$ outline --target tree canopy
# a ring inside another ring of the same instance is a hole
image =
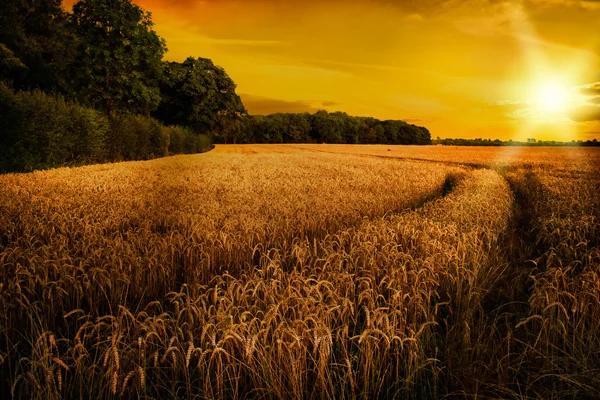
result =
[[[305,113],[301,114],[279,113],[264,116],[258,115],[244,117],[239,129],[224,136],[215,139],[219,142],[234,143],[334,143],[359,144],[431,144],[431,134],[426,128],[409,124],[399,120],[389,120],[383,121],[370,117],[354,117],[342,112],[330,113],[324,110],[320,110],[313,114]]]
[[[69,89],[69,71],[74,55],[74,45],[75,37],[69,23],[68,15],[61,6],[61,0],[1,0],[0,5],[0,80],[10,81],[16,89],[26,90],[38,88],[47,91],[66,93]]]
[[[110,114],[116,110],[128,111],[146,114],[156,109],[161,99],[158,83],[162,67],[162,58],[166,51],[165,41],[154,32],[150,13],[133,4],[128,0],[84,0],[74,5],[72,18],[80,41],[77,56],[77,74],[79,98],[86,103],[103,110]]]
[[[155,113],[156,117],[167,124],[184,125],[198,132],[213,132],[218,136],[220,130],[224,129],[229,122],[239,119],[246,111],[239,96],[235,92],[236,85],[223,68],[216,66],[210,59],[189,57],[183,63],[171,62],[165,62],[163,74],[160,85],[160,91],[162,99],[158,108]]]

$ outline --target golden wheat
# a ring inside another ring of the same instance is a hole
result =
[[[156,160],[0,176],[0,357],[7,395],[17,398],[138,397],[240,398],[265,396],[278,398],[435,397],[444,394],[501,397],[595,395],[600,312],[598,276],[598,152],[585,149],[478,149],[394,147],[384,155],[382,146],[251,146],[219,146],[211,153]],[[507,306],[520,303],[514,312],[504,311]]]

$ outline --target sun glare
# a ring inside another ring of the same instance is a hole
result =
[[[569,105],[569,93],[567,85],[557,82],[542,82],[536,86],[534,103],[539,114],[547,116],[551,116],[565,112]]]

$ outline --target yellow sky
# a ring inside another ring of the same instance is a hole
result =
[[[595,83],[600,81],[600,1],[558,0],[333,0],[135,0],[136,4],[152,12],[156,31],[167,40],[167,59],[180,62],[188,56],[209,58],[226,70],[238,86],[237,90],[250,113],[299,112],[323,109],[386,119],[400,119],[428,127],[434,136],[449,137],[520,139],[531,137],[560,140],[600,138],[600,111]]]

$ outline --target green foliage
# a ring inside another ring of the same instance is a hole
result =
[[[188,57],[183,63],[165,62],[160,88],[162,100],[154,115],[165,124],[185,126],[199,133],[210,133],[218,140],[237,129],[235,124],[246,111],[239,97],[235,92],[236,85],[222,68],[215,66],[210,59]]]
[[[180,154],[185,153],[185,143],[186,133],[187,129],[182,127],[174,126],[169,126],[164,128],[164,133],[168,140],[168,148],[170,154]]]
[[[19,166],[25,171],[45,168],[59,165],[68,159],[69,151],[74,147],[74,138],[69,134],[68,123],[69,110],[67,105],[62,98],[48,97],[39,90],[31,92],[23,92],[18,96],[19,128],[19,144],[22,150],[20,159],[18,159]]]
[[[231,133],[227,136],[222,136],[216,139],[221,142],[232,143],[306,143],[312,142],[323,143],[374,144],[431,144],[431,134],[426,128],[408,124],[403,121],[390,120],[384,121],[369,117],[353,117],[341,112],[329,113],[322,110],[312,114],[289,114],[279,113],[266,116],[246,116],[237,131]]]
[[[68,21],[68,14],[62,9],[60,0],[1,0],[0,5],[0,80],[11,81],[16,89],[31,89],[38,88],[44,90],[65,93],[69,91],[70,68],[73,62],[75,37]]]
[[[105,115],[96,110],[73,104],[70,109],[69,119],[70,119],[71,136],[75,138],[75,144],[71,158],[75,162],[88,164],[89,163],[101,162],[107,159],[107,152],[105,144],[107,138],[109,126],[109,122]]]
[[[15,170],[13,166],[16,162],[16,156],[19,152],[19,148],[22,147],[18,140],[17,132],[15,128],[18,124],[19,119],[18,106],[16,98],[11,88],[0,82],[0,172],[11,171]]]
[[[0,163],[0,172],[27,171],[47,168],[87,160],[99,161],[103,159],[102,149],[107,125],[107,119],[96,111],[65,101],[62,96],[51,96],[39,91],[13,93],[6,85],[0,85],[0,116],[3,121],[0,140],[2,155]]]
[[[27,70],[27,68],[19,58],[15,56],[14,52],[4,45],[5,44],[0,43],[0,80],[9,81],[13,81],[15,77],[18,77],[24,74]]]
[[[192,154],[204,152],[211,150],[214,147],[209,137],[202,134],[197,134],[187,128],[178,126],[169,126],[162,129],[169,143],[168,148],[169,155],[178,154]]]
[[[179,127],[165,127],[153,118],[137,115],[115,115],[110,119],[102,112],[67,101],[61,95],[48,95],[39,90],[15,93],[6,84],[0,84],[0,172],[19,172],[50,168],[67,165],[77,165],[108,161],[131,160],[142,160],[180,153],[196,153],[210,150],[212,144],[207,136],[197,134],[188,129]]]
[[[167,140],[164,136],[162,126],[157,120],[148,117],[136,115],[116,115],[111,118],[111,125],[109,133],[110,158],[116,160],[141,160],[150,159],[167,155],[168,149],[168,144]]]
[[[342,134],[342,129],[340,116],[335,114],[329,114],[327,111],[321,110],[313,114],[311,123],[312,129],[312,135],[318,142],[331,143],[343,143]]]
[[[77,54],[77,66],[76,70],[79,98],[87,104],[103,110],[109,114],[120,111],[146,114],[154,110],[160,101],[160,93],[157,82],[162,68],[162,57],[166,50],[165,42],[152,30],[153,24],[150,14],[127,0],[85,0],[74,5],[72,19],[80,42]]]

